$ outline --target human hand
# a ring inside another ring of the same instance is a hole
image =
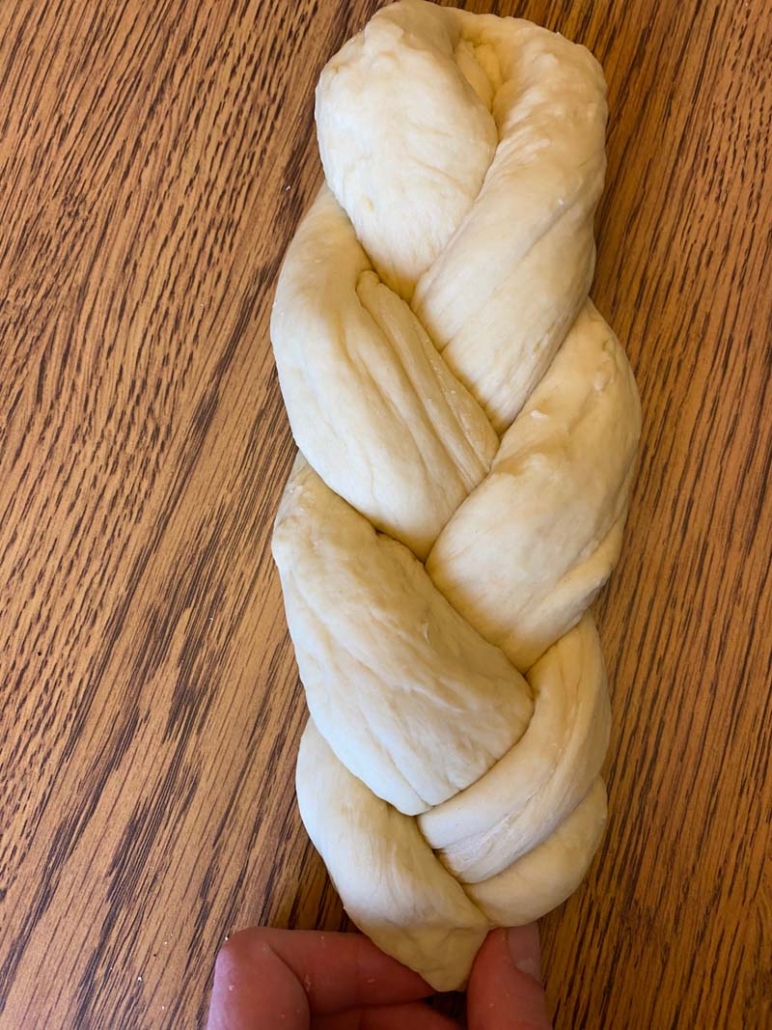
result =
[[[421,1002],[435,992],[417,975],[383,953],[363,935],[254,928],[237,933],[225,945],[218,956],[207,1030],[394,1030],[458,1030],[458,1024]],[[475,961],[467,990],[468,1030],[549,1030],[551,1025],[547,1015],[544,991],[539,981],[540,971],[538,930],[535,925],[490,932]]]

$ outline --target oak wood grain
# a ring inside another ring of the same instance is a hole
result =
[[[202,1025],[214,955],[225,934],[256,921],[307,927],[344,925],[342,912],[299,822],[293,795],[294,758],[304,713],[269,545],[271,522],[293,452],[270,351],[267,321],[281,256],[320,179],[312,122],[312,89],[322,63],[375,10],[376,2],[117,0],[0,4],[0,1026],[14,1028],[176,1028]],[[772,459],[772,168],[772,10],[765,0],[727,4],[676,0],[528,1],[468,6],[527,16],[590,46],[606,68],[611,112],[607,188],[598,220],[599,258],[593,297],[627,346],[644,401],[642,460],[622,562],[598,608],[615,710],[609,772],[611,816],[605,843],[584,888],[543,924],[548,990],[557,1028],[757,1028],[772,1026],[772,701],[772,501],[769,488]]]

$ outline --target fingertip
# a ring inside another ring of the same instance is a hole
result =
[[[268,952],[268,946],[261,947],[260,928],[242,930],[229,937],[222,945],[216,957],[214,969],[214,984],[213,991],[229,994],[236,992],[242,985],[245,980],[254,978],[254,969],[261,952]]]
[[[535,922],[527,925],[506,929],[505,934],[508,947],[513,961],[516,967],[526,974],[541,982],[541,953],[538,927]]]
[[[247,959],[247,951],[251,950],[253,939],[253,931],[243,930],[227,938],[221,946],[217,954],[215,964],[215,979],[238,972]]]
[[[534,927],[521,927],[511,931],[496,929],[488,935],[474,963],[467,993],[468,1023],[470,1030],[549,1030],[551,1025],[547,1012],[545,992],[538,978],[540,963],[538,932]]]
[[[284,1030],[308,1025],[308,1002],[302,986],[274,953],[270,945],[270,931],[265,928],[251,928],[235,934],[223,944],[216,958],[207,1030],[248,1030],[258,1021],[266,1028],[279,1025],[276,1020],[281,1019]]]
[[[225,942],[218,952],[215,962],[207,1030],[229,1030],[238,1026],[240,995],[238,988],[243,976],[243,967],[246,960],[246,941],[243,934],[238,934]]]

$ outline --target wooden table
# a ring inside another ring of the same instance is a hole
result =
[[[6,1028],[193,1028],[204,1020],[213,958],[226,933],[249,923],[338,927],[341,910],[299,822],[293,796],[293,766],[304,710],[269,546],[272,519],[293,452],[271,355],[267,322],[282,252],[321,179],[312,123],[312,86],[325,59],[373,12],[375,2],[309,2],[9,0],[0,6],[0,512],[0,661],[2,669],[2,835],[0,841],[0,1023]],[[626,343],[641,389],[645,421],[641,465],[622,563],[599,607],[615,715],[609,763],[611,815],[606,841],[584,888],[542,924],[549,995],[558,1028],[756,1028],[772,1026],[770,839],[772,447],[772,160],[772,11],[766,2],[526,2],[492,7],[536,19],[591,47],[604,64],[610,88],[609,172],[599,219],[600,251],[593,298]]]

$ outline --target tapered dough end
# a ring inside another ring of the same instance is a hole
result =
[[[380,949],[420,974],[437,991],[458,990],[466,984],[475,955],[492,925],[442,865],[421,836],[415,821],[379,799],[340,763],[310,719],[301,741],[296,774],[297,797],[304,825],[326,866],[352,920]]]

